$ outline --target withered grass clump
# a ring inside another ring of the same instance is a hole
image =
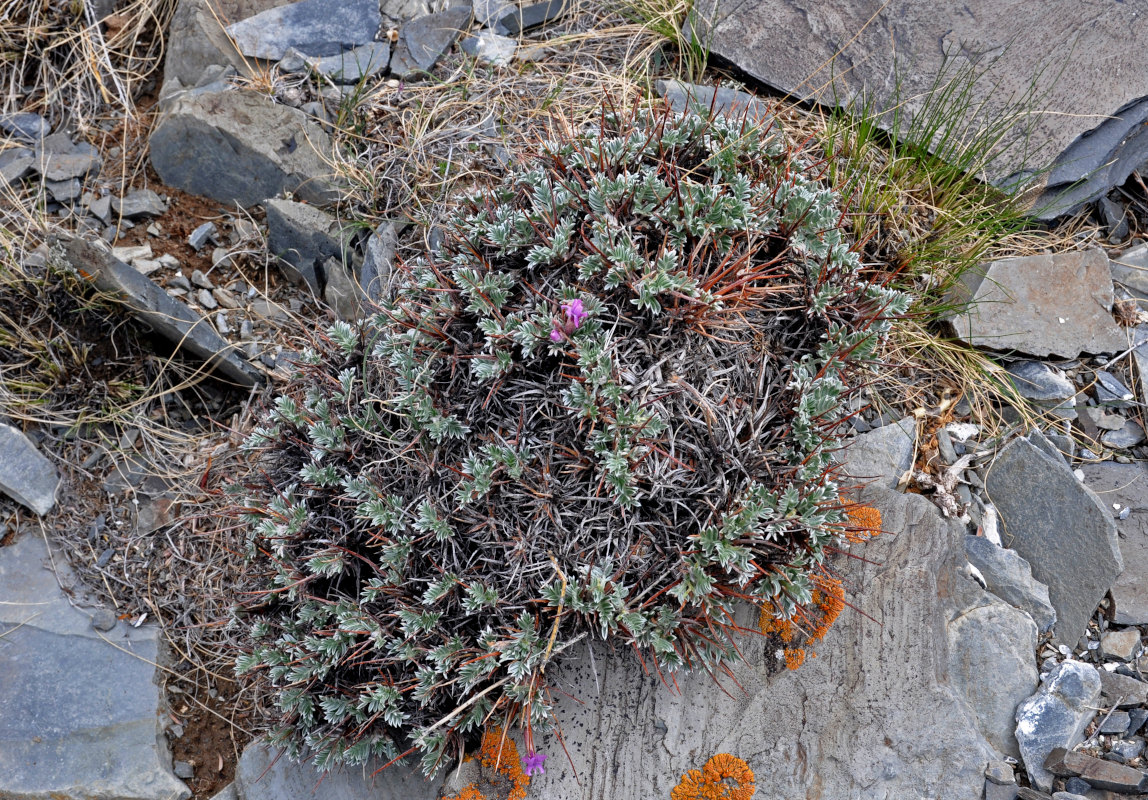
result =
[[[240,614],[250,625],[250,647],[237,669],[275,688],[283,719],[272,737],[295,758],[309,751],[320,769],[418,749],[430,774],[485,725],[519,723],[528,736],[553,724],[545,665],[577,641],[591,635],[635,648],[651,672],[715,668],[736,657],[734,603],[748,601],[785,620],[813,601],[824,557],[850,530],[830,463],[852,393],[905,297],[869,283],[845,240],[835,196],[775,130],[707,114],[604,107],[597,125],[544,144],[494,190],[467,198],[447,231],[442,251],[406,266],[380,311],[356,327],[341,322],[319,336],[248,445],[261,453],[243,489],[252,556],[268,574],[269,588]]]

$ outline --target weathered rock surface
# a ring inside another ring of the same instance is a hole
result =
[[[1082,753],[1073,752],[1065,748],[1057,748],[1046,758],[1045,767],[1055,774],[1061,776],[1079,776],[1096,788],[1131,794],[1148,789],[1148,775],[1136,769]]]
[[[326,281],[323,298],[341,320],[351,321],[359,319],[362,315],[362,292],[351,273],[340,260],[332,258],[323,265]]]
[[[911,467],[916,435],[916,420],[910,416],[899,421],[858,435],[847,451],[848,461],[845,472],[854,478],[864,481],[875,479],[886,488],[895,488],[902,475]],[[868,473],[856,472],[860,469],[872,470]]]
[[[881,108],[897,104],[903,117],[918,113],[947,59],[947,76],[969,67],[988,70],[972,87],[963,127],[1002,113],[1016,118],[1005,141],[1013,147],[986,170],[991,181],[1007,184],[1052,164],[1044,179],[1048,190],[1033,203],[1034,213],[1045,219],[1071,209],[1121,183],[1148,155],[1148,53],[1129,45],[1145,32],[1145,18],[1135,4],[1112,4],[1101,14],[1072,0],[1050,0],[1017,13],[1017,5],[986,0],[916,3],[911,0],[863,0],[846,4],[793,0],[756,0],[739,3],[702,0],[693,9],[699,24],[694,36],[714,54],[729,59],[751,75],[790,94],[827,103],[848,102],[864,92]],[[1056,195],[1081,178],[1085,181],[1056,202]],[[1059,68],[1070,57],[1072,69]],[[1035,88],[1026,107],[1025,93]]]
[[[310,763],[293,763],[258,740],[246,746],[237,768],[235,781],[221,793],[217,794],[215,800],[311,800],[439,800],[438,787],[441,781],[425,781],[414,768],[393,766],[375,776],[371,775],[381,764],[333,770],[320,780],[320,776]]]
[[[977,568],[985,580],[988,590],[1009,604],[1029,614],[1041,633],[1050,630],[1056,621],[1056,613],[1050,602],[1048,587],[1033,578],[1030,565],[1013,550],[1000,547],[982,536],[968,535],[965,540],[965,552],[970,564]]]
[[[1068,358],[1084,353],[1114,353],[1126,348],[1126,337],[1112,317],[1113,290],[1107,257],[1102,250],[1094,248],[1081,252],[1011,258],[991,262],[982,270],[968,270],[950,298],[957,303],[972,302],[966,310],[949,318],[959,338],[974,346],[1003,350],[1017,350],[1035,356],[1057,355]]]
[[[1057,748],[1072,748],[1082,740],[1085,729],[1095,716],[1101,689],[1100,678],[1095,668],[1088,664],[1073,660],[1066,660],[1053,669],[1043,681],[1038,691],[1019,705],[1016,711],[1016,734],[1025,767],[1033,785],[1044,791],[1051,791],[1054,774],[1044,767],[1045,759]]]
[[[978,730],[995,725],[1001,706],[1012,708],[1033,685],[1010,698],[986,694],[984,681],[1019,667],[1018,657],[1031,659],[1032,623],[958,573],[964,562],[962,527],[941,520],[926,499],[871,487],[862,498],[880,507],[886,527],[897,535],[877,538],[864,552],[870,563],[845,565],[855,604],[873,620],[847,611],[818,648],[818,655],[796,671],[786,671],[758,637],[744,641],[745,664],[734,666],[725,694],[703,674],[677,678],[680,695],[647,674],[630,654],[595,645],[594,658],[586,650],[555,669],[556,684],[585,704],[555,694],[573,769],[554,736],[536,737],[538,748],[551,753],[545,776],[535,777],[530,791],[549,800],[604,800],[625,797],[667,797],[683,771],[700,767],[713,753],[726,752],[744,758],[759,777],[755,800],[790,800],[797,797],[850,798],[900,798],[943,797],[947,800],[982,800],[986,762],[1001,758]],[[991,637],[978,651],[963,650],[974,627]],[[964,618],[984,624],[950,627],[950,621]],[[857,463],[852,467],[872,474],[877,468]]]
[[[196,86],[209,66],[232,66],[240,74],[249,75],[250,70],[259,66],[239,53],[228,37],[225,27],[228,23],[246,19],[267,10],[288,4],[293,0],[178,0],[166,41],[166,53],[164,67],[164,84],[161,94],[165,97],[181,89]]]
[[[244,91],[215,91],[196,94],[184,93],[170,98],[150,137],[150,156],[152,165],[165,184],[227,204],[237,203],[246,208],[288,191],[308,202],[319,204],[336,200],[338,194],[323,156],[331,151],[330,137],[315,123],[299,110],[274,103],[260,94]]]
[[[0,114],[0,130],[13,137],[29,142],[35,142],[44,137],[48,136],[50,132],[50,124],[39,115],[31,112],[17,112],[13,113]]]
[[[382,21],[377,0],[300,0],[291,4],[270,9],[229,25],[227,31],[241,53],[247,56],[270,60],[280,60],[290,47],[311,56],[331,56],[375,40]]]
[[[1073,647],[1085,631],[1088,620],[1123,568],[1114,521],[1102,501],[1089,489],[1078,481],[1066,464],[1057,462],[1028,441],[1018,438],[1006,445],[989,467],[985,482],[987,494],[1000,515],[1002,545],[1014,550],[1031,565],[1033,578],[1048,586],[1050,600],[1056,611],[1055,639]]]
[[[322,210],[309,205],[286,200],[272,199],[264,203],[267,214],[269,251],[280,259],[288,274],[296,281],[305,281],[315,293],[321,292],[325,281],[320,279],[324,263],[331,258],[342,258],[338,220]]]
[[[124,217],[133,218],[141,216],[160,216],[167,210],[164,202],[155,192],[149,189],[133,190],[121,198],[112,195],[110,202],[112,210]]]
[[[262,382],[262,374],[245,361],[236,349],[212,330],[209,323],[142,274],[113,256],[106,244],[101,241],[90,243],[77,236],[64,242],[67,256],[72,266],[91,280],[99,289],[116,297],[140,319],[181,349],[198,358],[227,378],[242,386],[250,387]]]
[[[371,42],[362,46],[334,55],[306,60],[316,72],[342,84],[355,84],[364,78],[376,75],[387,69],[390,58],[390,45],[386,42]]]
[[[40,515],[48,514],[55,505],[59,478],[54,466],[21,431],[7,424],[0,424],[0,491]]]
[[[65,133],[56,133],[37,141],[34,150],[34,161],[33,168],[49,181],[61,182],[98,174],[102,161],[95,147],[84,142],[74,143]]]
[[[469,6],[458,6],[439,13],[426,15],[413,19],[401,28],[398,43],[390,65],[392,76],[399,78],[409,77],[421,72],[429,71],[437,61],[458,39],[469,27],[472,16]]]
[[[1117,519],[1115,523],[1119,532],[1119,546],[1124,566],[1111,589],[1115,603],[1115,621],[1120,624],[1133,625],[1148,624],[1148,467],[1142,464],[1123,464],[1105,462],[1081,465],[1087,484],[1109,509],[1115,504],[1132,510],[1124,520]]]
[[[1148,297],[1148,244],[1142,244],[1128,250],[1116,257],[1110,259],[1110,269],[1113,280],[1133,293],[1141,297]]]
[[[94,797],[121,800],[185,800],[191,793],[171,772],[159,725],[163,707],[155,677],[160,640],[158,630],[151,626],[132,628],[121,623],[104,635],[94,630],[90,615],[72,606],[57,585],[55,577],[43,567],[49,557],[43,539],[27,535],[8,547],[0,548],[0,732],[0,796],[12,800],[87,800]]]
[[[1025,398],[1042,401],[1054,401],[1066,399],[1074,396],[1076,392],[1074,385],[1059,371],[1054,370],[1042,362],[1024,360],[1007,365],[1006,370],[1019,394]]]
[[[680,113],[692,108],[708,113],[711,108],[717,113],[739,119],[744,115],[760,124],[777,124],[775,118],[766,102],[748,93],[724,87],[710,87],[691,84],[675,80],[656,81],[655,88],[659,95],[667,100],[672,108]]]
[[[356,277],[367,298],[376,303],[385,296],[389,288],[393,270],[398,238],[396,227],[393,223],[383,223],[371,234],[366,243],[364,255]]]
[[[517,50],[518,43],[515,39],[499,35],[492,30],[482,30],[464,39],[460,46],[464,52],[476,58],[480,61],[498,66],[506,66],[510,64]]]
[[[1148,703],[1148,684],[1135,678],[1106,670],[1102,669],[1098,671],[1101,680],[1102,694],[1110,703],[1123,708],[1143,705]]]

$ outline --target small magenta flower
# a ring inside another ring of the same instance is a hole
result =
[[[543,764],[547,757],[545,754],[534,752],[522,757],[523,768],[526,775],[529,777],[535,774],[545,774],[545,770]]]
[[[575,299],[562,303],[560,307],[565,317],[564,320],[554,319],[553,328],[550,334],[550,339],[555,342],[561,342],[563,338],[570,335],[579,328],[588,315],[580,299]]]
[[[576,330],[588,316],[580,299],[574,299],[562,304],[561,309],[565,314],[568,321]]]

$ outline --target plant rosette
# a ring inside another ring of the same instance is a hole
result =
[[[320,769],[418,751],[428,775],[473,746],[486,724],[518,725],[524,730],[528,771],[542,767],[532,742],[555,725],[545,668],[577,642],[594,637],[635,649],[651,673],[715,667],[736,658],[734,605],[751,602],[778,620],[791,620],[827,596],[825,555],[852,535],[830,456],[841,440],[850,395],[862,386],[891,318],[905,311],[907,298],[874,282],[842,235],[838,200],[781,134],[743,120],[645,107],[621,111],[606,106],[596,127],[545,143],[498,185],[463,198],[446,229],[442,252],[402,266],[392,293],[368,319],[317,333],[248,446],[254,466],[242,487],[251,558],[268,576],[268,590],[237,613],[250,635],[237,671],[273,689],[282,717],[271,738],[296,758],[308,752]]]

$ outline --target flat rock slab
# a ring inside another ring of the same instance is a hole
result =
[[[382,764],[336,769],[322,777],[309,762],[293,763],[258,740],[246,746],[237,768],[236,780],[215,798],[231,800],[365,800],[439,800],[442,794],[438,791],[441,780],[427,781],[413,768],[395,765],[376,775],[372,775]]]
[[[191,793],[170,771],[159,723],[163,709],[154,665],[159,655],[159,631],[153,627],[132,628],[120,623],[102,635],[93,628],[91,615],[72,607],[45,566],[49,558],[44,540],[28,535],[0,552],[0,796],[9,800],[87,800],[94,797],[121,800],[185,800]]]
[[[1131,625],[1148,624],[1148,468],[1143,464],[1120,464],[1111,462],[1081,465],[1086,483],[1109,509],[1115,504],[1131,509],[1128,517],[1115,521],[1119,534],[1119,545],[1124,567],[1111,589],[1115,603],[1115,620],[1118,624]]]
[[[317,72],[341,84],[355,84],[365,78],[379,74],[388,68],[390,57],[390,45],[386,42],[371,42],[360,47],[331,56],[307,59],[307,63]]]
[[[50,512],[55,504],[59,478],[54,466],[21,431],[6,424],[0,424],[0,491],[42,516]]]
[[[152,165],[165,184],[230,205],[236,203],[247,208],[288,191],[309,203],[320,204],[336,201],[338,192],[324,158],[332,148],[329,136],[302,111],[278,104],[257,93],[244,91],[214,91],[201,93],[185,92],[170,98],[150,137],[150,156]]]
[[[1056,612],[1054,632],[1057,641],[1074,646],[1085,632],[1088,620],[1123,569],[1115,524],[1103,501],[1077,479],[1063,460],[1056,460],[1025,439],[1018,438],[1006,445],[991,464],[986,477],[986,493],[1000,515],[1002,544],[1014,550],[1029,563],[1034,578],[1047,586],[1050,600]]]
[[[1021,613],[992,597],[958,572],[964,563],[962,526],[942,520],[927,499],[871,487],[862,498],[878,507],[892,536],[880,536],[864,549],[867,561],[843,565],[851,601],[872,620],[848,609],[801,668],[788,672],[762,637],[748,636],[741,644],[747,662],[732,666],[733,676],[719,689],[704,673],[675,677],[680,693],[643,669],[630,652],[594,645],[555,668],[555,685],[578,700],[554,693],[572,768],[554,733],[535,737],[537,749],[549,754],[545,775],[533,778],[530,795],[555,800],[606,800],[668,796],[685,771],[699,768],[716,752],[744,758],[758,777],[754,800],[792,800],[796,798],[945,798],[949,800],[982,800],[985,763],[1001,758],[980,731],[995,725],[1002,708],[1011,710],[1036,684],[1032,647],[1036,627]],[[752,610],[738,620],[751,627],[757,623]],[[1023,687],[1011,683],[1018,674],[1027,678]],[[1010,689],[994,695],[990,683]]]
[[[441,56],[469,29],[472,13],[468,5],[449,9],[440,13],[420,16],[403,25],[391,64],[391,74],[398,78],[410,77],[430,70]]]
[[[916,420],[910,415],[897,422],[877,428],[857,436],[844,452],[845,473],[861,482],[872,480],[887,488],[896,488],[901,477],[912,465],[916,434]]]
[[[1033,578],[1030,565],[1013,550],[1001,547],[981,536],[967,535],[965,541],[965,552],[970,564],[977,568],[985,580],[988,590],[1013,606],[1029,614],[1042,632],[1050,631],[1056,620],[1056,613],[1050,602],[1048,587]]]
[[[1081,252],[1011,258],[991,262],[980,269],[967,271],[949,298],[958,305],[970,304],[965,310],[949,318],[959,338],[973,346],[1003,351],[1014,350],[1040,357],[1055,355],[1071,359],[1083,353],[1115,353],[1127,348],[1127,337],[1112,317],[1113,289],[1107,256],[1101,249],[1093,248]]]
[[[1058,748],[1072,748],[1081,741],[1086,728],[1097,713],[1097,704],[1102,690],[1098,671],[1091,665],[1073,660],[1066,660],[1053,669],[1042,682],[1039,690],[1019,705],[1016,711],[1016,734],[1020,747],[1025,768],[1033,785],[1044,791],[1051,790],[1054,773],[1045,767],[1047,757]]]
[[[90,280],[101,290],[112,294],[128,307],[137,317],[187,353],[202,360],[225,377],[244,387],[250,387],[263,382],[262,374],[243,359],[235,348],[212,329],[210,323],[138,271],[116,258],[102,241],[90,243],[77,236],[64,243],[67,256],[73,267]]]
[[[987,178],[1003,184],[1051,166],[1043,179],[1048,188],[1033,206],[1042,219],[1064,212],[1122,182],[1148,155],[1148,102],[1148,51],[1137,45],[1148,33],[1148,21],[1138,3],[1111,3],[1098,8],[1071,0],[1054,0],[1023,6],[991,0],[941,0],[927,4],[906,0],[856,0],[847,4],[805,0],[753,0],[731,3],[720,0],[700,0],[694,7],[696,40],[756,78],[797,97],[834,105],[868,93],[880,109],[897,105],[903,117],[919,113],[938,75],[953,76],[960,68],[987,70],[971,89],[962,126],[1021,109],[1004,142],[1014,147],[988,168]],[[1055,202],[1057,195],[1082,177],[1086,182]],[[1030,108],[1015,109],[1035,83]]]
[[[292,4],[270,9],[228,26],[227,31],[241,53],[247,56],[275,61],[283,58],[288,49],[292,48],[311,56],[332,56],[354,47],[366,44],[376,38],[382,21],[377,0],[301,0]]]

